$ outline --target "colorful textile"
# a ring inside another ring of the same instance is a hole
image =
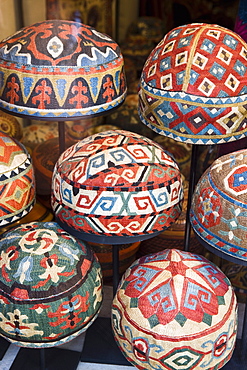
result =
[[[191,211],[191,224],[194,230],[206,244],[205,245],[213,248],[216,253],[223,254],[225,259],[233,260],[237,263],[247,263],[247,243],[246,234],[247,228],[246,224],[247,216],[247,149],[242,150],[227,154],[215,160],[209,168],[204,172],[195,189],[192,200]]]
[[[61,20],[53,20],[37,23],[22,29],[0,43],[0,107],[16,115],[21,115],[39,119],[54,120],[72,119],[101,114],[117,106],[125,99],[126,87],[122,56],[118,45],[108,36],[99,32],[92,27],[76,22]]]
[[[22,144],[4,133],[0,133],[0,146],[1,150],[0,157],[0,228],[16,221],[26,215],[33,207],[35,200],[35,181],[33,168],[30,155]]]
[[[178,217],[181,211],[181,205],[183,198],[183,188],[179,168],[172,158],[157,144],[151,140],[135,133],[121,130],[106,131],[87,137],[67,149],[60,157],[53,170],[51,205],[58,223],[69,232],[83,239],[102,244],[115,244],[130,243],[151,237],[169,227]]]
[[[54,222],[34,222],[21,225],[4,234],[0,242],[1,253],[0,262],[0,334],[10,341],[19,346],[36,348],[49,347],[62,344],[71,340],[86,330],[96,317],[101,306],[102,296],[102,279],[100,265],[94,253],[84,242],[77,240],[62,229]]]
[[[141,370],[163,369],[176,370],[187,370],[198,369],[216,370],[221,368],[231,357],[235,346],[237,323],[237,302],[232,286],[227,278],[218,267],[199,255],[172,249],[166,249],[161,252],[145,256],[134,262],[123,276],[112,304],[112,323],[114,335],[118,345],[128,360],[136,367]]]
[[[217,25],[195,23],[189,25],[177,27],[169,32],[152,51],[143,68],[140,82],[139,99],[139,112],[142,122],[158,133],[177,140],[193,144],[218,144],[240,139],[247,135],[246,115],[247,107],[247,89],[246,85],[247,71],[246,65],[247,55],[247,44],[234,32]]]
[[[13,223],[3,226],[5,227],[0,228],[0,235],[12,228],[15,227],[22,225],[20,224],[28,223],[36,221],[41,222],[51,221],[54,220],[54,216],[50,209],[47,208],[37,200],[36,201],[33,207],[29,213],[25,216]]]
[[[47,122],[49,121],[42,123],[36,123],[38,124],[32,123],[31,125],[24,127],[23,132],[22,140],[21,141],[30,152],[39,144],[44,142],[52,138],[58,137],[58,123],[56,122]]]
[[[23,133],[22,125],[20,123],[15,117],[2,111],[0,111],[0,131],[7,135],[12,137],[18,140],[19,141],[21,140]]]

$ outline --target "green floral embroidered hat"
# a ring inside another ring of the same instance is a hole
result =
[[[12,229],[4,234],[0,242],[1,255],[0,260],[0,335],[11,342],[19,346],[33,348],[50,347],[68,342],[86,330],[98,315],[102,300],[102,284],[101,267],[93,251],[84,242],[77,240],[62,229],[54,222],[31,222]]]
[[[198,182],[193,195],[190,214],[191,224],[194,231],[206,248],[226,259],[239,264],[247,264],[247,241],[246,236],[247,228],[246,224],[247,214],[247,150],[245,149],[224,155],[214,161],[208,169],[203,174]]]
[[[23,28],[0,43],[0,107],[14,115],[18,115],[47,120],[79,119],[86,116],[102,115],[110,109],[115,108],[124,100],[126,93],[126,84],[123,59],[118,44],[108,36],[99,32],[92,27],[76,22],[61,20],[50,20],[31,25]]]
[[[202,256],[174,249],[166,249],[160,252],[144,256],[134,262],[126,271],[121,280],[112,304],[112,324],[114,336],[118,345],[129,362],[138,369],[143,370],[161,369],[184,370],[199,369],[216,370],[222,368],[231,357],[236,344],[237,318],[237,302],[235,294],[230,282],[218,267]]]

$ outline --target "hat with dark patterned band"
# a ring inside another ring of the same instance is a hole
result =
[[[25,27],[0,43],[0,107],[12,114],[47,120],[77,119],[87,116],[101,115],[123,102],[126,94],[126,85],[123,60],[118,44],[108,36],[99,32],[92,27],[76,22],[61,20],[49,20]]]

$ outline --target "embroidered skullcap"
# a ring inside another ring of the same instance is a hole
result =
[[[0,242],[1,252],[0,290],[1,297],[0,304],[0,334],[6,339],[19,346],[36,348],[47,347],[63,344],[73,339],[86,330],[98,315],[102,300],[102,286],[101,269],[98,261],[91,248],[81,241],[77,240],[62,229],[54,222],[33,222],[24,224],[5,233]]]
[[[214,370],[222,368],[231,357],[235,347],[237,324],[237,302],[235,294],[230,282],[218,267],[203,257],[198,255],[174,249],[166,249],[161,252],[142,257],[133,263],[126,271],[121,280],[112,305],[112,324],[114,336],[118,345],[128,361],[138,369],[163,369],[182,370],[201,369]]]
[[[154,236],[170,226],[178,217],[181,211],[181,205],[183,198],[183,187],[179,168],[172,158],[157,144],[149,139],[132,132],[121,130],[115,130],[101,132],[88,137],[69,147],[59,158],[54,168],[52,183],[51,205],[58,223],[68,232],[91,242],[106,244],[115,244],[130,243]]]
[[[77,22],[62,20],[48,20],[25,27],[0,43],[0,108],[8,111],[15,115],[25,116],[40,119],[51,120],[78,119],[82,117],[100,115],[117,106],[125,99],[126,87],[122,56],[118,44],[106,35],[89,26]]]
[[[0,157],[0,227],[10,224],[20,219],[30,212],[35,202],[35,181],[33,167],[31,158],[25,147],[16,140],[7,135],[0,133],[0,146],[1,150]]]
[[[139,100],[139,112],[142,122],[158,133],[177,140],[193,144],[218,144],[240,139],[246,136],[247,128],[246,122],[247,96],[246,80],[247,76],[247,45],[243,39],[234,32],[221,26],[201,23],[195,23],[175,28],[169,32],[151,52],[143,68],[140,81]]]
[[[0,131],[11,137],[12,137],[18,140],[19,142],[22,138],[23,134],[23,129],[21,124],[16,117],[2,111],[0,111]]]
[[[247,149],[242,150],[227,154],[215,160],[211,165],[204,173],[197,184],[192,198],[191,213],[191,224],[195,232],[200,238],[207,248],[212,249],[213,252],[233,262],[246,264],[247,260],[246,222],[247,212]]]

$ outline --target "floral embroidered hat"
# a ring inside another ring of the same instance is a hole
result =
[[[197,23],[177,27],[170,31],[151,52],[143,68],[140,81],[139,98],[139,112],[142,122],[158,133],[174,139],[192,144],[218,144],[240,139],[247,135],[247,124],[246,120],[247,104],[247,88],[246,84],[247,72],[247,45],[243,39],[234,32],[218,25]]]
[[[102,300],[102,283],[101,268],[97,258],[92,249],[83,242],[76,239],[63,230],[54,222],[31,222],[12,229],[4,234],[0,242],[1,254],[0,285],[1,298],[0,305],[0,334],[9,341],[19,346],[32,348],[51,347],[65,343],[73,339],[86,330],[98,315]]]
[[[88,116],[102,115],[110,109],[117,107],[124,100],[126,93],[126,85],[123,59],[118,44],[108,36],[99,32],[92,27],[76,22],[61,20],[50,20],[31,25],[20,30],[0,43],[0,107],[14,115],[18,115],[41,119],[52,120],[77,119]]]
[[[193,229],[198,236],[205,247],[224,258],[236,263],[243,264],[247,264],[247,242],[246,236],[247,228],[246,224],[247,214],[247,150],[245,149],[224,155],[214,161],[210,167],[206,170],[200,179],[196,187],[192,198],[191,211],[191,224]]]
[[[165,249],[161,252],[147,255],[135,261],[126,271],[121,280],[112,305],[112,326],[115,339],[126,358],[137,368],[141,370],[163,369],[184,370],[199,369],[216,370],[222,368],[231,357],[235,347],[237,324],[237,302],[235,294],[230,282],[219,268],[202,256],[174,249]]]

